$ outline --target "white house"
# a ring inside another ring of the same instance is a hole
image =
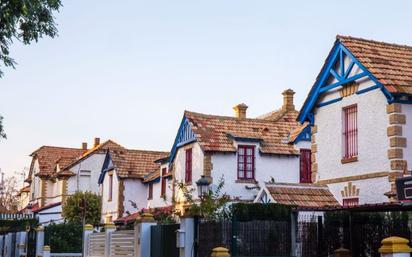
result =
[[[320,185],[328,185],[337,200],[344,205],[352,205],[387,202],[394,199],[396,195],[394,181],[398,178],[410,173],[408,166],[412,160],[412,47],[343,36],[337,36],[335,43],[328,56],[298,116],[300,123],[307,122],[312,125],[312,181]]]
[[[134,150],[122,148],[120,149],[109,149],[106,154],[104,163],[99,180],[100,190],[102,193],[102,222],[108,223],[115,221],[147,207],[148,201],[148,186],[142,182],[146,175],[158,169],[161,164],[154,162],[169,155],[167,152],[161,152],[138,150]]]
[[[293,183],[310,183],[310,132],[308,124],[300,125],[296,120],[298,113],[295,109],[293,102],[294,92],[290,89],[283,92],[284,98],[284,103],[281,109],[256,118],[247,118],[246,114],[247,106],[243,104],[235,106],[235,117],[220,116],[203,114],[186,111],[183,118],[169,158],[169,165],[172,171],[175,182],[183,182],[190,187],[194,187],[195,199],[197,195],[195,183],[203,175],[210,179],[212,188],[216,186],[220,178],[224,179],[225,184],[223,191],[233,199],[239,201],[253,201],[264,184],[269,181]],[[174,195],[178,207],[183,207],[185,199],[175,186]]]

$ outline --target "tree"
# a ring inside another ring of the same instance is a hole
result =
[[[4,180],[4,182],[1,186],[0,205],[0,212],[3,213],[13,213],[17,212],[18,207],[18,203],[17,198],[18,188],[17,181],[15,177],[9,177]]]
[[[68,197],[65,202],[63,206],[62,214],[65,219],[70,222],[82,222],[84,215],[86,224],[99,225],[100,221],[101,213],[101,198],[97,195],[90,192],[76,192],[76,193]]]
[[[3,128],[3,122],[2,124],[3,118],[4,117],[0,116],[0,139],[2,138],[6,138],[6,135]]]
[[[13,41],[15,39],[27,45],[34,41],[36,42],[44,36],[48,36],[54,38],[57,34],[56,24],[54,20],[53,12],[59,11],[61,4],[61,0],[0,0],[0,60],[4,65],[6,67],[11,67],[15,68],[16,62],[10,55],[9,48]],[[3,76],[2,68],[0,68],[0,77]]]
[[[201,196],[199,200],[195,200],[193,197],[195,189],[192,187],[188,188],[184,182],[178,182],[177,185],[178,188],[182,193],[186,203],[189,205],[188,209],[186,210],[188,214],[195,216],[200,216],[207,220],[218,220],[223,217],[227,215],[229,211],[227,207],[230,201],[230,197],[226,194],[221,192],[224,186],[224,179],[225,178],[221,177],[218,182],[217,188],[213,189],[209,189],[206,193]]]

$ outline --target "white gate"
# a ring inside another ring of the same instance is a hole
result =
[[[89,235],[89,239],[88,252],[88,256],[91,257],[104,257],[105,255],[105,233],[94,233]]]
[[[125,256],[129,256],[133,257],[134,255],[134,230],[125,230],[121,231],[116,231],[111,233],[110,238],[110,257]]]

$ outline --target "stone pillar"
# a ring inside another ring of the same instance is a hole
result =
[[[138,257],[150,257],[151,255],[150,249],[151,245],[151,226],[153,226],[157,224],[157,223],[154,219],[152,214],[148,213],[143,213],[141,216],[136,219],[134,228],[135,230],[135,256]]]
[[[184,247],[180,249],[180,257],[192,257],[192,249],[194,246],[194,234],[195,230],[194,219],[193,217],[181,217],[180,221],[180,229],[184,234]]]
[[[408,246],[409,240],[406,240],[408,239],[397,237],[389,237],[391,238],[387,238],[382,241],[382,246],[379,250],[381,257],[409,257],[411,256],[412,248]]]
[[[90,238],[89,238],[91,233],[92,235],[93,231],[93,226],[89,224],[86,224],[84,228],[83,245],[83,257],[87,257],[89,256],[88,249],[89,242]]]
[[[36,256],[42,256],[42,253],[44,245],[44,227],[40,226],[36,228],[37,237],[36,242]]]
[[[216,247],[218,248],[214,248],[212,251],[211,257],[230,257],[229,250],[223,247]]]
[[[51,251],[50,247],[46,245],[46,246],[43,247],[43,257],[50,257],[50,253]]]
[[[351,250],[346,249],[342,247],[334,251],[334,257],[351,257],[352,255],[350,251]]]
[[[112,223],[108,224],[105,224],[105,257],[109,257],[110,255],[110,239],[112,232],[114,232],[116,230],[116,226]]]

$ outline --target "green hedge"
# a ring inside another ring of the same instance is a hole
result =
[[[75,222],[66,222],[62,223],[56,224],[51,224],[45,227],[45,245],[50,245],[52,253],[81,253],[82,247],[82,227],[81,223]]]
[[[290,221],[291,215],[291,207],[289,206],[278,204],[273,204],[251,203],[238,203],[232,205],[232,214],[240,221],[263,220]]]

